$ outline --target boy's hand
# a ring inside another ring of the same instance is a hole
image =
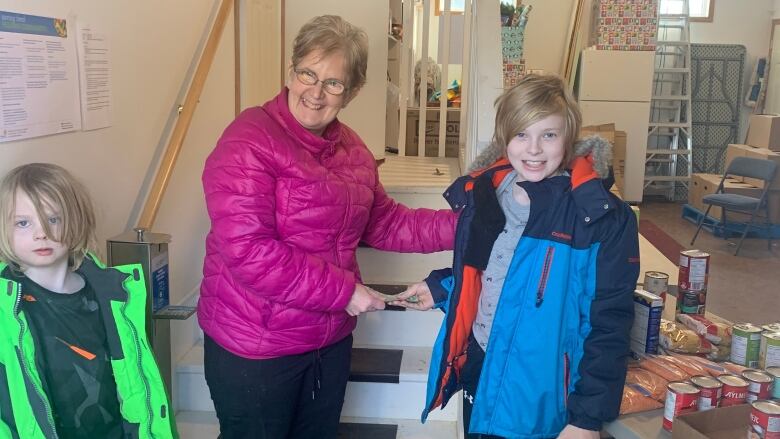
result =
[[[425,282],[421,282],[409,286],[407,290],[397,295],[397,300],[390,302],[391,305],[400,306],[421,311],[427,311],[434,307],[434,301],[430,290]],[[405,300],[413,296],[417,296],[417,302],[410,302]]]
[[[570,424],[568,424],[561,432],[558,436],[558,439],[599,439],[600,435],[598,431],[595,431],[583,429]]]

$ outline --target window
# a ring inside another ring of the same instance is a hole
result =
[[[464,8],[465,0],[450,0],[450,10],[452,14],[461,14],[464,12]],[[441,15],[441,11],[445,8],[445,0],[435,0],[435,15]]]
[[[689,0],[689,6],[691,21],[698,22],[712,22],[713,18],[714,0]]]

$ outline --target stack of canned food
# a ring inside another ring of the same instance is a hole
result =
[[[759,326],[748,323],[739,323],[732,326],[731,366],[728,373],[723,373],[716,376],[697,375],[685,380],[673,381],[668,384],[664,411],[663,428],[671,430],[674,418],[680,414],[742,404],[751,404],[750,425],[749,438],[772,439],[780,439],[780,323]]]
[[[710,254],[699,250],[685,250],[680,253],[678,280],[677,312],[685,314],[704,314],[705,310],[708,278],[710,263]]]

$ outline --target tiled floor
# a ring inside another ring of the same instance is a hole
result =
[[[764,323],[780,321],[780,240],[774,241],[771,253],[767,248],[766,239],[746,239],[737,257],[733,256],[737,238],[732,238],[728,241],[715,237],[703,229],[693,246],[689,245],[697,226],[682,218],[682,204],[650,201],[640,204],[640,219],[652,221],[685,248],[696,248],[710,253],[711,261],[707,305],[709,311],[731,321],[746,321],[756,323]]]

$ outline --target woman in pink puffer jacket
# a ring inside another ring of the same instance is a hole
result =
[[[367,42],[365,33],[338,17],[322,15],[305,24],[296,38],[286,86],[278,96],[261,106],[246,110],[226,129],[207,161],[202,179],[211,226],[207,241],[198,317],[205,334],[205,372],[224,438],[335,437],[348,376],[353,331],[358,314],[384,308],[384,302],[361,284],[355,251],[360,241],[380,250],[429,253],[453,248],[455,219],[453,212],[406,208],[388,197],[379,180],[374,157],[356,133],[336,119],[337,114],[357,93],[366,80]]]

